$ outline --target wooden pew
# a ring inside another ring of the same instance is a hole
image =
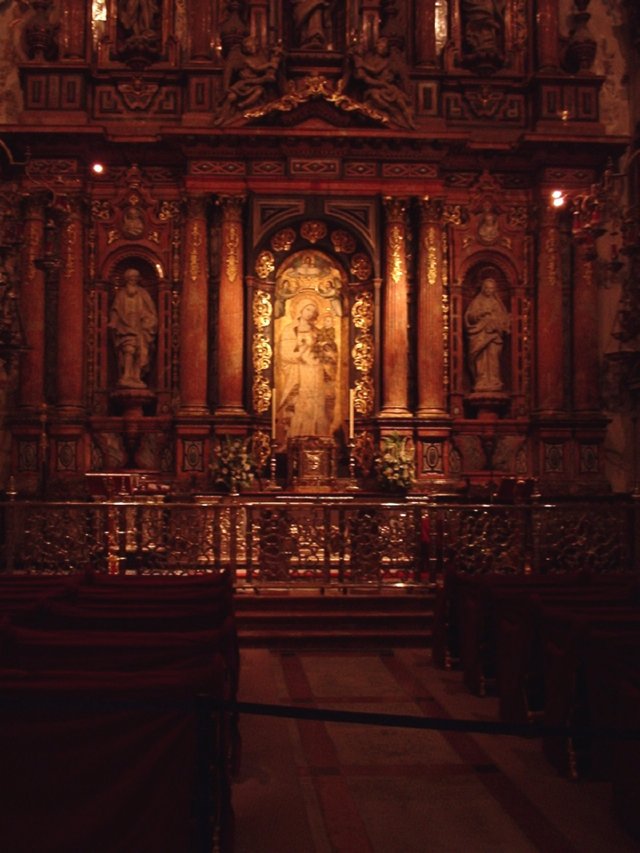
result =
[[[218,698],[212,686],[218,682],[215,664],[203,669],[121,672],[78,672],[28,673],[12,670],[0,670],[0,749],[3,765],[0,783],[3,817],[0,827],[0,848],[15,853],[65,853],[70,850],[103,853],[131,850],[141,853],[180,851],[209,853],[217,843],[222,851],[232,851],[232,820],[227,773],[218,755],[217,732],[211,725],[211,700]]]
[[[541,632],[543,648],[544,685],[545,698],[543,721],[548,727],[567,726],[587,727],[592,721],[586,677],[589,633],[593,631],[606,631],[609,635],[637,633],[640,637],[640,610],[639,606],[623,607],[592,606],[584,609],[575,608],[569,609],[544,607],[541,616]],[[585,774],[589,765],[590,740],[587,736],[578,738],[557,734],[546,734],[543,738],[543,752],[551,764],[561,773],[575,779]]]

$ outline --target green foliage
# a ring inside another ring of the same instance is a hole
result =
[[[214,483],[231,489],[248,485],[254,479],[257,468],[250,448],[249,439],[236,438],[229,436],[224,436],[216,445],[214,458],[210,467]]]
[[[412,487],[416,481],[415,470],[415,460],[413,444],[409,438],[395,433],[382,438],[379,452],[375,458],[374,468],[378,483],[387,490],[406,490]]]

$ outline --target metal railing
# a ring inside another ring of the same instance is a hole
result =
[[[0,503],[2,527],[2,568],[7,571],[73,573],[89,569],[103,572],[186,573],[231,569],[237,586],[363,586],[434,585],[447,567],[468,572],[556,572],[586,570],[604,572],[636,570],[639,552],[637,536],[640,502],[628,499],[490,504],[434,502],[418,496],[399,500],[338,496],[283,496],[279,498],[242,496],[181,503],[144,498],[85,502],[44,502],[11,500]]]

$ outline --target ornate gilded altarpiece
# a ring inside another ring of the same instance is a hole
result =
[[[415,446],[416,492],[474,492],[508,478],[539,479],[550,492],[603,490],[606,419],[599,393],[598,306],[620,259],[638,255],[631,228],[620,237],[624,249],[606,264],[597,252],[611,220],[603,195],[609,160],[622,154],[629,138],[604,122],[617,83],[596,56],[608,39],[632,39],[612,18],[612,3],[596,6],[607,35],[597,41],[588,26],[597,1],[511,0],[493,4],[464,0],[309,3],[296,0],[160,0],[151,3],[46,1],[0,5],[0,28],[7,58],[1,164],[0,262],[21,308],[25,338],[7,405],[8,470],[25,492],[80,489],[85,473],[141,470],[190,494],[212,487],[209,466],[223,437],[251,439],[260,459],[260,486],[273,479],[270,463],[306,434],[336,444],[338,485],[373,485],[371,462],[385,435],[397,433]],[[127,298],[144,321],[134,334],[123,329],[118,304]],[[552,207],[551,192],[560,189],[567,199],[564,211]]]

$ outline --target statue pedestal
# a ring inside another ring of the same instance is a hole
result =
[[[509,404],[510,398],[508,394],[503,392],[480,391],[476,391],[466,395],[465,400],[468,404],[477,414],[478,420],[496,420],[502,414]]]
[[[291,486],[296,490],[313,492],[330,491],[335,487],[336,474],[335,469],[335,447],[333,439],[328,437],[304,436],[298,436],[289,440],[287,445],[288,465],[288,479]]]
[[[156,395],[152,391],[146,388],[121,388],[111,393],[111,399],[116,403],[126,419],[136,419],[144,417],[143,412],[144,407],[155,400]]]

